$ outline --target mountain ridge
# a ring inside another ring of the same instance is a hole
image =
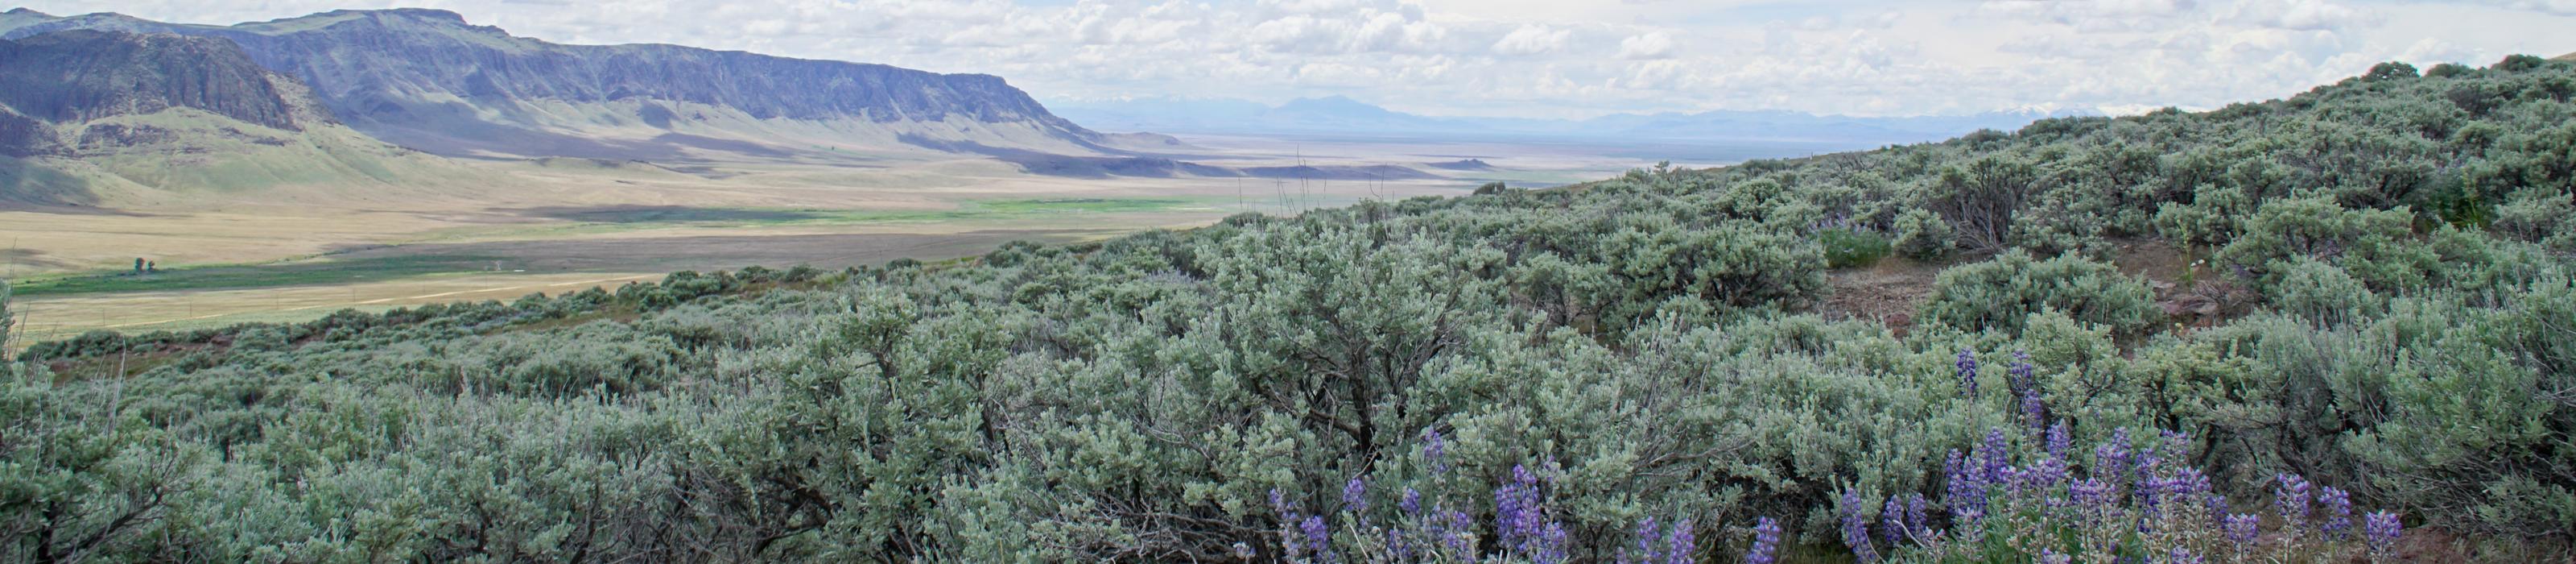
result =
[[[408,174],[432,170],[441,178],[462,174],[449,163],[377,141],[340,124],[303,83],[258,65],[233,42],[209,37],[72,29],[0,41],[0,206],[82,206],[180,201],[252,188],[322,186],[359,198],[394,195],[410,184]]]
[[[801,59],[664,44],[566,45],[511,34],[497,27],[471,25],[457,12],[429,9],[335,11],[227,26],[161,23],[112,13],[57,17],[21,10],[0,21],[0,39],[67,29],[102,29],[218,37],[232,40],[263,65],[308,83],[339,119],[387,141],[452,156],[551,156],[680,159],[707,153],[782,155],[809,151],[814,146],[857,146],[878,151],[922,151],[897,141],[898,134],[1070,153],[1104,152],[1100,134],[1056,115],[1002,78],[985,74],[944,74],[870,63]]]

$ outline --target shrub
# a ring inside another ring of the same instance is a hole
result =
[[[1812,298],[1824,288],[1824,255],[1816,242],[1740,222],[1730,222],[1714,229],[1681,229],[1655,223],[1633,226],[1611,235],[1601,243],[1611,274],[1624,281],[1629,305],[1653,306],[1673,297],[1689,297],[1724,308],[1750,308],[1784,302],[1792,307]]]
[[[2275,310],[2323,326],[2341,326],[2376,318],[2384,309],[2384,302],[2378,295],[2340,268],[2310,259],[2300,258],[2280,271],[2280,281],[2268,289],[2272,293],[2267,296]]]
[[[2214,255],[2215,263],[2246,276],[2254,288],[2270,296],[2286,271],[2301,258],[2325,260],[2342,268],[2376,291],[2399,291],[2423,287],[2437,259],[2428,249],[2412,241],[2412,214],[2403,208],[2390,210],[2348,209],[2325,198],[2302,198],[2265,203],[2246,223],[2244,234]]]
[[[2135,336],[2156,320],[2152,294],[2143,282],[2120,273],[2114,265],[2071,254],[2038,261],[2018,249],[1984,262],[1955,267],[1942,271],[1937,277],[1931,298],[1922,306],[1920,319],[1967,331],[1995,330],[2018,336],[2030,314],[2046,311],[2060,311],[2076,321],[2107,327],[2122,336]]]
[[[1955,236],[1948,222],[1930,210],[1915,208],[1899,214],[1894,223],[1896,238],[1894,242],[1895,249],[1907,256],[1923,260],[1935,259],[1947,254],[1955,245]]]
[[[1836,228],[1820,231],[1816,238],[1824,253],[1828,267],[1845,268],[1872,265],[1892,251],[1891,243],[1884,237],[1874,232],[1857,228]]]

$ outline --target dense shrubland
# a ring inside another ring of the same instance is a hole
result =
[[[2401,557],[2387,532],[2425,528],[2413,547],[2495,560],[2562,558],[2576,521],[2576,243],[2576,65],[2518,57],[2489,68],[2391,66],[2287,100],[2126,118],[2061,119],[1939,143],[1699,171],[1657,168],[1590,185],[1363,204],[1288,218],[1242,215],[1190,232],[1157,231],[1080,246],[1008,245],[975,261],[849,270],[689,274],[621,289],[182,334],[93,335],[34,346],[0,378],[0,548],[9,560],[365,561],[369,560],[1312,561],[1726,561],[1813,557],[1822,546],[1918,560],[2255,558],[2289,554]],[[1824,306],[1833,269],[1898,258],[1946,265],[1908,325],[1852,321]],[[2117,266],[2137,246],[2179,249],[2196,267],[2140,273]],[[160,360],[124,379],[80,371],[124,354]]]

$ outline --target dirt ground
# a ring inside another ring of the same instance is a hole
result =
[[[1832,291],[1820,309],[1828,319],[1849,319],[1874,321],[1902,334],[1913,325],[1911,316],[1928,297],[1941,265],[1924,263],[1900,257],[1887,257],[1868,267],[1837,270],[1828,273],[1828,284]]]

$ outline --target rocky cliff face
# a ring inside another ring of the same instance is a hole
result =
[[[0,107],[0,154],[15,156],[63,153],[77,145],[58,137],[57,125],[74,125],[112,117],[153,114],[176,108],[192,108],[248,124],[286,131],[300,131],[299,112],[305,121],[319,117],[298,111],[283,78],[254,63],[239,47],[222,39],[80,30],[71,30],[0,42]]]
[[[339,11],[283,20],[221,27],[155,23],[111,14],[57,18],[35,14],[12,14],[14,24],[0,24],[0,36],[23,36],[64,29],[132,29],[224,38],[239,44],[260,64],[308,83],[333,113],[359,129],[390,141],[440,152],[548,153],[563,154],[586,148],[603,154],[570,154],[565,156],[638,157],[658,130],[685,134],[661,144],[683,144],[709,136],[758,141],[782,136],[767,125],[781,121],[826,124],[808,136],[848,135],[856,145],[895,133],[922,134],[906,126],[928,124],[966,140],[998,145],[1057,144],[1067,147],[1092,147],[1099,135],[1052,114],[1025,93],[990,75],[932,73],[881,65],[795,59],[664,45],[564,46],[511,35],[497,28],[471,25],[450,11],[408,9],[377,11]]]

